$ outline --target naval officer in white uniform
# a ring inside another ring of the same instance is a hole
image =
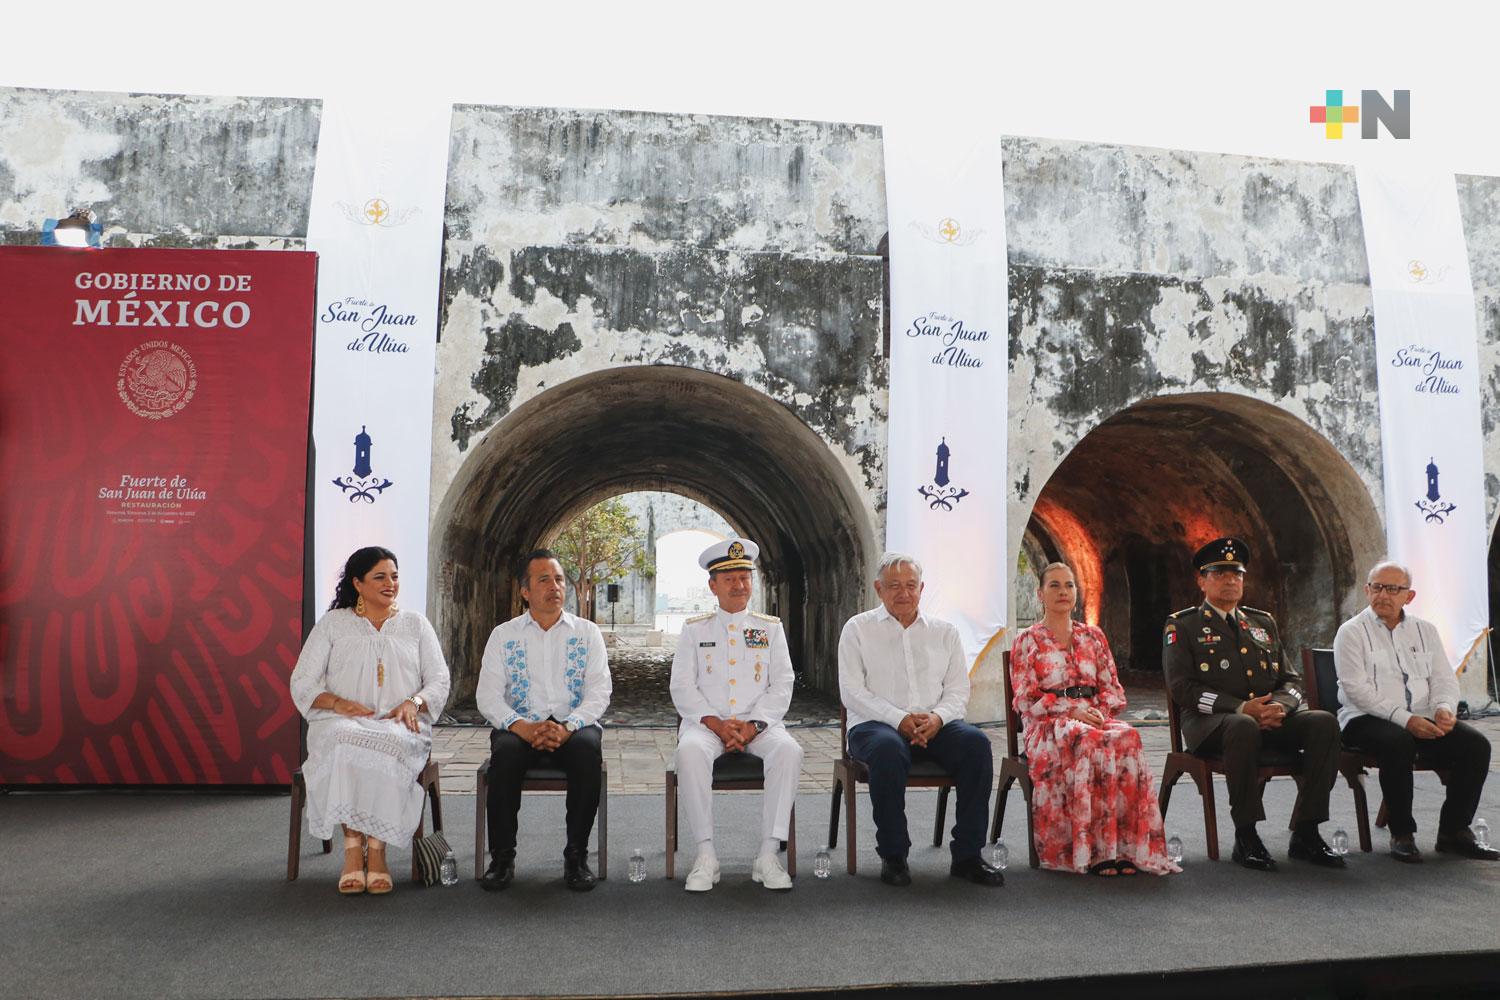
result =
[[[709,547],[699,556],[700,565],[709,572],[708,587],[720,602],[717,610],[685,622],[672,668],[670,691],[681,721],[676,761],[680,792],[690,835],[697,844],[697,856],[684,886],[688,891],[707,892],[720,878],[720,868],[714,846],[711,790],[713,763],[723,753],[743,750],[761,758],[765,768],[760,846],[752,870],[752,880],[774,890],[791,890],[793,882],[778,859],[779,842],[786,839],[804,751],[781,724],[791,700],[794,675],[780,619],[748,611],[758,546],[747,539],[731,538]]]

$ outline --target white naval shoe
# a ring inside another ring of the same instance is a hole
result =
[[[694,864],[687,877],[685,884],[685,890],[692,892],[708,892],[720,879],[720,867],[717,859],[711,856],[704,856],[700,855]]]
[[[762,854],[757,856],[752,869],[752,881],[772,890],[785,891],[793,888],[793,881],[774,855]]]

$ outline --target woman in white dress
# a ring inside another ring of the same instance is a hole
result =
[[[306,784],[308,829],[312,836],[330,840],[337,823],[343,825],[345,857],[338,885],[340,893],[387,893],[393,886],[384,850],[388,842],[409,842],[422,816],[425,794],[416,780],[429,758],[432,721],[438,717],[449,694],[450,676],[433,628],[420,613],[398,610],[399,574],[395,555],[382,547],[367,547],[354,552],[346,563],[331,606],[308,635],[290,680],[292,700],[308,721],[307,758],[301,770]]]

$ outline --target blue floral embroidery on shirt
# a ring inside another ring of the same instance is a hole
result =
[[[570,694],[571,708],[576,709],[581,702],[589,650],[589,641],[575,636],[567,639],[566,662],[564,678]]]
[[[532,716],[529,704],[529,694],[531,684],[527,667],[527,657],[525,643],[517,640],[507,640],[504,645],[507,674],[506,700],[518,714],[532,721],[539,721]]]

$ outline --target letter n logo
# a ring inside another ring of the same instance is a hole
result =
[[[1394,107],[1386,102],[1379,92],[1374,90],[1361,90],[1361,139],[1373,139],[1378,137],[1378,124],[1383,124],[1395,139],[1410,139],[1411,105],[1409,90],[1394,90]]]

